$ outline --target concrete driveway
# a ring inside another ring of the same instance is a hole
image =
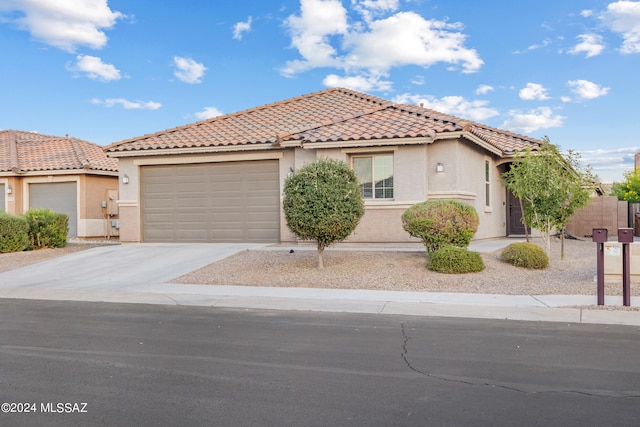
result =
[[[85,250],[6,272],[0,274],[0,288],[89,290],[112,291],[147,291],[154,285],[163,283],[246,249],[267,246],[258,244],[128,244],[104,246]]]

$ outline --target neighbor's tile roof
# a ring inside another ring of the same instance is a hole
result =
[[[9,172],[20,173],[42,171],[79,170],[79,169],[116,172],[118,168],[118,160],[106,157],[102,147],[96,144],[74,138],[52,136],[36,133],[11,130],[2,130],[0,134],[0,172]]]
[[[541,141],[416,106],[398,104],[355,91],[341,88],[333,88],[239,112],[198,122],[188,125],[130,139],[112,144],[104,149],[108,153],[136,152],[159,149],[184,149],[200,147],[269,146],[280,141],[329,142],[428,137],[451,132],[465,132],[476,137],[506,154],[527,147],[537,148]]]

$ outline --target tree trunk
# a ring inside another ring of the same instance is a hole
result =
[[[563,226],[561,233],[561,260],[564,260],[564,252],[565,234],[565,229]]]
[[[518,198],[522,215],[522,222],[524,226],[526,242],[530,242],[528,230],[528,226],[525,215],[523,202],[521,198]]]
[[[324,247],[322,244],[318,243],[317,247],[318,255],[318,262],[317,267],[320,271],[321,270],[324,268],[323,261],[323,257]]]

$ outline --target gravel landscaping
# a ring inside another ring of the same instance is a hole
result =
[[[236,285],[259,286],[416,291],[528,295],[569,294],[596,295],[596,245],[589,240],[565,240],[565,260],[560,260],[560,240],[553,237],[550,267],[544,270],[531,270],[514,267],[500,260],[501,250],[482,254],[486,267],[484,271],[477,273],[451,275],[432,272],[426,269],[426,252],[374,252],[340,248],[330,248],[325,251],[325,269],[321,270],[316,269],[317,253],[309,247],[284,246],[267,250],[247,250],[173,280],[173,283],[213,285]],[[606,295],[622,295],[621,284],[610,283],[606,288]],[[639,295],[640,283],[632,283],[632,294]],[[537,238],[534,243],[542,243]]]
[[[557,294],[596,295],[596,246],[590,239],[565,241],[565,260],[560,260],[560,240],[553,237],[550,267],[544,270],[530,270],[514,267],[500,260],[501,250],[481,254],[487,268],[479,273],[449,275],[429,271],[426,267],[426,253],[422,251],[365,251],[352,247],[339,246],[325,250],[325,269],[321,270],[316,269],[317,255],[314,247],[303,245],[279,246],[256,250],[247,250],[175,279],[171,283],[186,284],[324,288],[475,293],[518,295],[544,295]],[[64,248],[0,254],[0,272],[22,267],[51,258],[94,247],[99,244],[71,244]],[[620,283],[607,283],[606,296],[622,295],[622,287]],[[640,307],[591,306],[587,308],[636,310]],[[631,293],[635,296],[640,295],[640,281],[631,283]],[[534,243],[542,244],[537,238]]]

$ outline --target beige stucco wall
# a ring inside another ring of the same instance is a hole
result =
[[[427,198],[452,199],[471,204],[476,210],[479,216],[480,224],[474,239],[482,239],[500,237],[506,235],[506,192],[500,178],[503,168],[498,166],[495,158],[470,142],[455,140],[446,140],[437,142],[428,146],[428,158],[427,169],[428,191]],[[485,160],[490,162],[490,207],[485,206]],[[444,172],[436,172],[436,163],[444,163]]]
[[[102,202],[112,203],[108,199],[108,190],[114,190],[117,195],[118,183],[118,176],[108,176],[82,175],[80,179],[80,215],[78,219],[78,237],[100,237],[111,238],[119,235],[119,228],[112,226],[111,220],[120,220],[116,210],[115,215],[107,215],[110,211],[102,206]]]
[[[72,182],[76,183],[77,205],[77,215],[78,237],[84,238],[105,236],[105,225],[99,203],[104,199],[104,195],[107,188],[118,189],[117,177],[87,174],[83,172],[79,173],[55,172],[47,175],[26,174],[28,175],[2,177],[1,182],[5,183],[5,188],[11,187],[13,193],[5,195],[5,207],[7,212],[14,215],[20,215],[29,210],[29,185],[36,183],[51,183]],[[117,235],[117,229],[111,235]]]
[[[265,151],[235,152],[215,154],[193,154],[128,158],[119,158],[120,179],[119,188],[120,240],[124,242],[137,242],[141,241],[140,168],[145,165],[256,160],[268,158],[278,158],[280,163],[280,195],[283,191],[284,182],[289,173],[322,157],[336,159],[348,162],[354,154],[391,152],[394,156],[394,200],[365,201],[366,213],[349,241],[358,242],[398,242],[415,241],[402,229],[401,216],[408,207],[429,198],[445,198],[458,200],[474,205],[480,218],[480,227],[475,239],[499,237],[506,235],[506,194],[500,180],[500,173],[495,159],[484,150],[472,143],[456,140],[442,140],[434,143],[397,146],[310,149],[301,147],[276,149]],[[484,159],[491,161],[491,207],[485,208]],[[282,242],[294,242],[296,238],[287,227],[282,211],[280,233]],[[445,172],[436,172],[436,165],[439,161],[444,164]],[[129,184],[123,184],[122,177],[126,174],[129,180]]]

